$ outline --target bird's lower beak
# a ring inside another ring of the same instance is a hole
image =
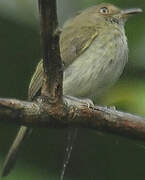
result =
[[[132,8],[130,9],[122,10],[121,13],[123,18],[127,17],[125,18],[129,17],[128,16],[140,13],[144,12],[143,11],[143,10],[139,8]]]

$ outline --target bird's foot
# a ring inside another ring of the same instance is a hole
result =
[[[70,100],[71,101],[71,105],[74,105],[75,107],[76,104],[82,106],[88,107],[89,108],[93,108],[94,106],[93,102],[89,99],[81,99],[71,96],[67,96],[69,95],[63,97],[66,97],[64,98],[64,102],[69,105]]]
[[[112,106],[108,107],[108,108],[115,111],[116,109],[116,107],[115,106]]]
[[[116,108],[115,106],[105,106],[103,107],[107,109],[114,110],[115,112]]]

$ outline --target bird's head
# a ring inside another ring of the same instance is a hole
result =
[[[97,15],[104,17],[105,19],[112,22],[113,23],[120,23],[124,22],[123,23],[127,21],[125,20],[129,19],[127,18],[135,14],[137,14],[142,12],[142,9],[138,8],[134,8],[126,9],[124,10],[117,7],[111,4],[107,3],[103,3],[96,6],[96,11]]]

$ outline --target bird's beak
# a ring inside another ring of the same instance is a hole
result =
[[[122,10],[121,13],[122,18],[127,18],[131,15],[138,14],[138,13],[142,13],[144,11],[142,9],[138,8],[132,8],[130,9]]]

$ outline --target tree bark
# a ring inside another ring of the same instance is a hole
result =
[[[40,36],[42,50],[42,54],[44,70],[44,75],[43,84],[41,92],[41,95],[47,97],[50,103],[60,103],[62,95],[62,85],[63,75],[61,59],[60,55],[59,40],[59,33],[57,33],[58,23],[57,17],[56,2],[55,0],[38,0],[39,4],[40,20],[40,30],[41,38]]]
[[[2,122],[6,121],[7,122],[15,123],[28,126],[33,127],[61,128],[66,128],[69,126],[87,128],[100,131],[112,133],[127,137],[134,138],[142,140],[145,140],[145,118],[127,113],[111,109],[104,107],[97,106],[93,107],[88,107],[83,105],[75,100],[67,100],[67,104],[62,105],[58,106],[53,106],[45,102],[43,102],[42,98],[38,98],[36,102],[32,102],[22,101],[14,99],[4,99],[0,98],[0,121]],[[66,99],[63,100],[66,101]]]

